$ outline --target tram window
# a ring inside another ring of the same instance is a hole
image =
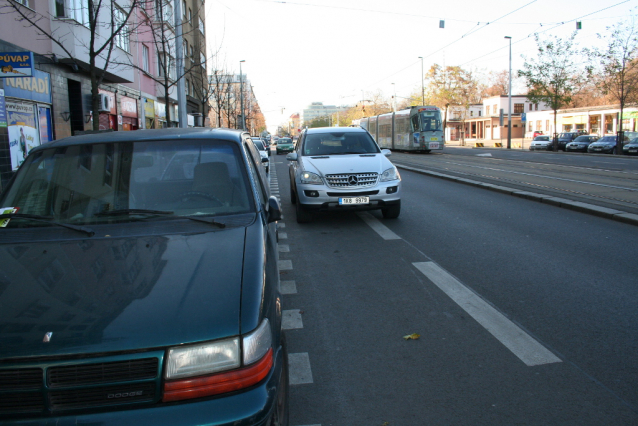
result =
[[[412,131],[415,132],[419,131],[420,127],[420,122],[419,117],[418,115],[414,115],[411,117],[412,125]]]

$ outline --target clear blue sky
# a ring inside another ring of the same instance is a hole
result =
[[[312,102],[328,104],[352,104],[378,90],[391,97],[394,85],[398,96],[407,97],[421,86],[421,55],[425,72],[433,64],[457,65],[482,73],[507,70],[509,45],[504,36],[512,36],[512,73],[523,66],[522,55],[535,56],[536,50],[533,33],[568,37],[576,28],[576,21],[582,21],[582,28],[578,33],[577,41],[581,47],[599,46],[598,33],[605,33],[607,27],[636,12],[637,0],[507,0],[461,1],[435,2],[419,0],[285,0],[206,0],[207,42],[209,50],[219,50],[218,59],[227,69],[239,73],[239,60],[245,60],[242,69],[252,84],[270,130]],[[439,29],[439,20],[445,20],[445,29]]]

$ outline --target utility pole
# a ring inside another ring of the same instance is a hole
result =
[[[241,130],[245,130],[245,125],[244,106],[243,82],[242,66],[242,63],[246,62],[244,61],[246,60],[241,60],[240,63],[240,106],[241,126]]]
[[[183,40],[182,14],[181,7],[181,0],[177,0],[175,3],[175,16],[176,38],[176,68],[178,81],[177,86],[178,112],[178,123],[179,128],[185,128],[188,126],[186,106],[186,99],[184,75],[184,63]]]
[[[507,149],[511,149],[511,133],[512,135],[511,129],[512,125],[511,118],[511,107],[512,109],[511,94],[512,89],[511,86],[511,64],[512,60],[511,51],[511,36],[505,36],[504,38],[509,40],[509,77],[508,100],[508,130],[507,145]],[[523,131],[524,134],[524,128]]]

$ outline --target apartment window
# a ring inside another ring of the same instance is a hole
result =
[[[548,120],[546,120],[546,126],[545,130],[548,131],[549,131],[550,127],[550,123],[549,125],[550,121]]]
[[[126,15],[122,9],[116,7],[114,13],[114,17],[116,28],[122,26],[115,38],[115,42],[116,46],[125,51],[129,53],[130,39],[130,35],[127,21],[126,20]]]
[[[200,53],[200,61],[201,65],[205,70],[206,66],[206,59],[205,55],[201,52]]]
[[[497,114],[497,110],[498,106],[497,105],[493,105],[493,115],[496,115]]]
[[[187,40],[184,40],[183,53],[184,58],[185,60],[188,56],[188,52],[189,52],[188,48],[188,44]]]
[[[202,34],[205,34],[204,23],[202,19],[201,18],[200,16],[199,21],[199,29]]]
[[[190,83],[188,79],[186,79],[185,84],[186,91],[186,95],[190,95]]]
[[[175,62],[174,58],[165,54],[160,54],[162,55],[158,55],[158,73],[159,77],[165,77],[165,71],[168,70],[168,77],[174,80],[176,73]]]
[[[514,104],[514,113],[516,114],[525,112],[524,111],[524,104]]]
[[[538,111],[538,103],[534,104],[535,106],[535,111]]]
[[[529,132],[532,132],[533,130],[533,124],[531,121],[529,124]]]
[[[150,53],[149,49],[146,45],[142,45],[143,63],[143,71],[150,73]]]
[[[55,0],[55,10],[57,18],[64,18],[73,19],[84,25],[89,25],[88,0]]]
[[[190,57],[193,62],[195,61],[194,50],[193,46],[191,44],[190,51]]]
[[[473,116],[473,111],[470,111],[470,116]]]
[[[532,105],[530,102],[529,107],[529,111],[532,111]]]
[[[182,2],[182,9],[184,18],[186,18],[187,14],[187,10],[186,1],[184,0]]]
[[[192,9],[189,8],[188,11],[188,19],[189,23],[193,24],[192,23]]]
[[[536,125],[537,130],[539,131],[543,130],[541,129],[542,125],[542,121],[541,120],[537,120]]]

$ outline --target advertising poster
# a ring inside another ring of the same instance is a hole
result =
[[[21,102],[15,102],[6,102],[6,108],[8,119],[8,128],[11,162],[13,171],[17,170],[26,157],[29,151],[40,144],[39,133],[36,122],[36,117],[33,104]]]
[[[7,127],[8,123],[7,122],[6,105],[4,91],[3,89],[0,89],[0,127]]]

